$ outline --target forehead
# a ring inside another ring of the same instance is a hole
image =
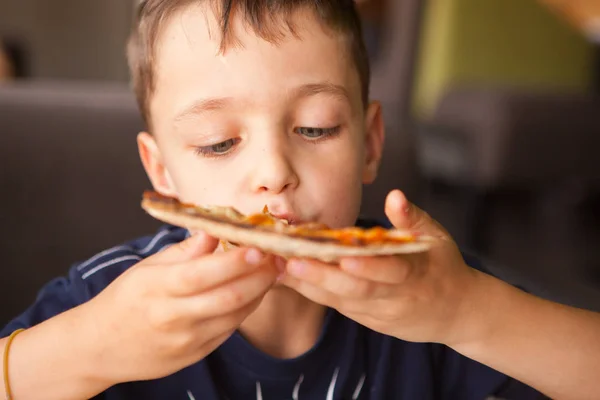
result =
[[[294,35],[282,26],[281,34],[276,41],[267,41],[258,36],[240,18],[233,18],[230,30],[234,38],[233,43],[225,52],[220,52],[221,38],[220,28],[211,10],[201,6],[188,6],[172,16],[166,23],[158,39],[155,62],[155,91],[151,104],[152,115],[165,119],[173,118],[178,109],[199,98],[220,97],[231,97],[254,103],[267,103],[279,100],[295,88],[303,85],[327,83],[345,88],[360,108],[361,97],[359,76],[351,60],[347,39],[325,28],[311,12],[298,11],[293,17]]]

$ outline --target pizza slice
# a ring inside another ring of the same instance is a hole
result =
[[[240,245],[257,248],[269,253],[288,258],[292,257],[317,259],[326,262],[335,262],[344,257],[365,256],[378,256],[417,253],[428,251],[434,243],[434,239],[428,236],[396,229],[373,228],[367,229],[354,227],[339,229],[331,229],[325,225],[317,223],[297,224],[290,224],[271,215],[266,205],[262,213],[244,215],[232,207],[209,206],[205,207],[182,203],[177,199],[149,191],[144,193],[141,207],[152,216],[160,221],[192,230],[202,231],[221,240],[225,250],[232,245]]]

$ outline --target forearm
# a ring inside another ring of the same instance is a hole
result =
[[[568,399],[589,398],[591,393],[600,393],[600,314],[577,309],[546,301],[523,292],[494,278],[481,274],[479,277],[478,294],[468,322],[465,326],[483,334],[476,340],[464,342],[453,346],[455,350],[468,357],[480,362],[523,382],[553,398]]]
[[[21,333],[13,340],[9,353],[9,376],[13,398],[20,400],[55,399],[88,399],[100,393],[111,385],[103,381],[94,366],[98,357],[93,351],[95,334],[81,323],[80,310],[76,308]],[[6,338],[0,340],[0,352],[4,352]],[[6,393],[3,380],[0,384],[0,393]]]

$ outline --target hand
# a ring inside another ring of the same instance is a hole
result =
[[[438,239],[428,253],[388,257],[342,259],[339,266],[328,265],[317,261],[301,260],[291,260],[287,266],[287,272],[282,282],[313,301],[336,309],[341,313],[363,325],[381,333],[409,341],[445,343],[449,345],[458,341],[466,340],[461,322],[469,310],[469,295],[477,280],[479,274],[466,265],[458,248],[447,232],[424,212],[408,202],[400,191],[393,191],[388,196],[386,203],[386,214],[395,227],[425,233]]]
[[[142,380],[157,379],[174,373],[202,359],[227,339],[259,304],[265,294],[276,281],[279,272],[273,263],[273,258],[265,256],[255,249],[237,249],[227,252],[213,254],[218,244],[217,240],[204,234],[199,234],[141,262],[126,272],[95,298],[83,306],[88,308],[84,314],[92,317],[87,322],[93,326],[92,333],[99,346],[96,352],[98,368],[111,384]]]

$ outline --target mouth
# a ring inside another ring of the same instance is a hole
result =
[[[277,218],[288,225],[293,226],[296,230],[307,231],[316,231],[327,230],[331,228],[326,224],[314,221],[315,220],[302,220],[292,215],[287,215],[283,214],[278,216],[273,214],[272,217]]]
[[[299,225],[304,223],[298,216],[290,212],[286,212],[272,213],[267,205],[265,205],[262,211],[262,214],[284,223],[287,225]]]
[[[298,217],[291,214],[270,214],[272,217],[288,225],[298,225],[303,224],[303,220],[302,222]]]
[[[316,222],[307,222],[308,220],[302,219],[295,214],[290,212],[276,213],[270,212],[268,206],[265,205],[261,213],[259,214],[254,214],[247,217],[247,222],[258,225],[264,224],[269,225],[274,225],[282,224],[295,227],[295,228],[303,230],[324,230],[329,229],[329,226]],[[221,240],[221,246],[226,251],[233,247],[239,247],[238,243],[229,242]]]

